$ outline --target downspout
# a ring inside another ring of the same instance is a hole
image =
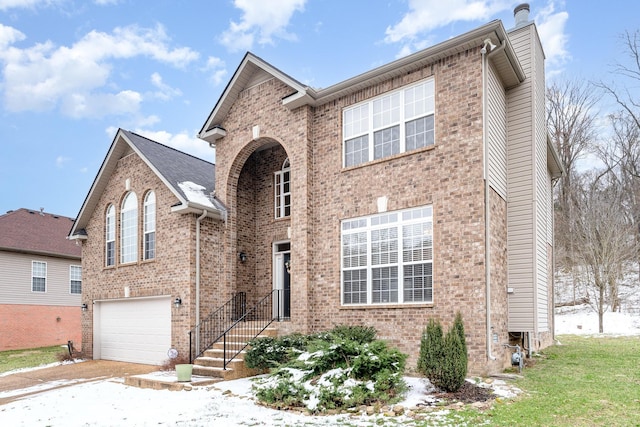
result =
[[[483,128],[482,132],[483,150],[484,206],[485,204],[485,259],[486,307],[486,351],[488,360],[496,360],[496,358],[492,353],[492,336],[491,309],[491,246],[490,241],[491,237],[490,220],[490,192],[488,163],[487,130],[487,61],[490,56],[504,49],[506,45],[505,41],[498,47],[493,46],[490,39],[486,39],[481,50],[482,58],[482,88],[483,92],[482,123]],[[491,49],[487,55],[487,48]]]
[[[206,217],[208,213],[205,208],[200,216],[196,219],[196,255],[195,266],[196,270],[195,287],[196,296],[195,300],[196,310],[195,320],[196,330],[195,344],[196,354],[199,354],[200,350],[200,344],[199,340],[200,334],[199,327],[200,329],[200,251],[201,253],[200,244],[200,229],[201,221]]]

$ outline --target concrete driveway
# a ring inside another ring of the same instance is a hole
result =
[[[0,406],[18,399],[45,391],[77,384],[111,378],[120,378],[132,375],[148,374],[159,370],[159,366],[127,363],[103,360],[91,360],[80,362],[23,372],[0,377]]]

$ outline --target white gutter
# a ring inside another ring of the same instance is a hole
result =
[[[492,353],[492,336],[491,309],[491,246],[490,241],[491,237],[490,222],[490,192],[488,162],[487,133],[487,72],[486,70],[488,58],[504,49],[507,43],[504,40],[498,48],[494,47],[487,55],[487,45],[491,43],[490,39],[487,39],[484,46],[481,51],[482,57],[482,78],[483,98],[482,119],[483,129],[482,133],[484,162],[483,161],[484,187],[485,223],[485,258],[486,306],[486,348],[488,360],[496,360]]]
[[[196,290],[195,289],[196,296],[195,300],[196,310],[195,322],[196,328],[196,335],[195,344],[196,354],[199,354],[200,348],[199,337],[200,335],[198,330],[200,322],[200,251],[201,253],[200,244],[200,228],[201,222],[207,215],[207,211],[205,208],[200,216],[196,219],[196,258],[195,262],[196,272],[195,284]]]

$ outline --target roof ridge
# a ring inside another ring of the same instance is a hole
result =
[[[186,152],[182,151],[170,146],[154,140],[150,138],[132,131],[127,130],[121,128],[122,131],[131,134],[148,141],[159,145],[168,149],[187,156],[191,157],[195,159],[215,166],[215,164],[206,160]]]

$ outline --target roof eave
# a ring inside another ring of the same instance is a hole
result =
[[[206,211],[206,217],[215,219],[220,220],[226,220],[226,211],[214,207],[202,205],[198,203],[192,202],[185,202],[171,207],[171,211],[175,213],[184,214],[192,214],[190,213],[201,215]]]

